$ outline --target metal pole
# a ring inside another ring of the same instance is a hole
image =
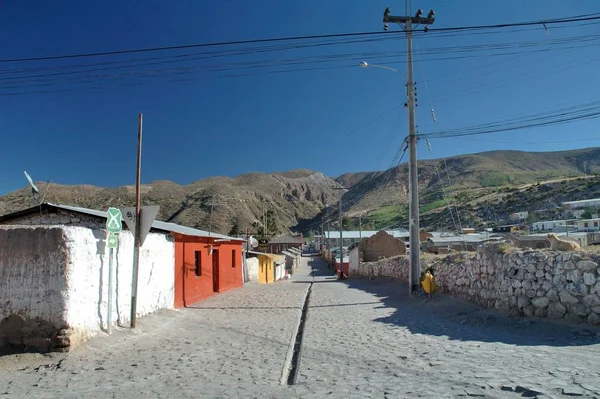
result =
[[[415,111],[412,50],[412,26],[411,19],[408,17],[406,26],[408,62],[407,73],[407,80],[409,123],[409,164],[410,186],[409,191],[410,197],[409,212],[410,253],[409,292],[411,295],[417,291],[419,286],[420,270],[420,248],[419,225],[419,209],[418,186],[417,151],[417,138],[415,132]]]
[[[342,200],[343,193],[340,189],[339,209],[339,213],[340,235],[340,242],[339,246],[340,250],[340,267],[339,278],[341,281],[344,277],[343,276],[343,221]]]
[[[359,214],[359,240],[362,240],[362,221],[361,223],[362,214]]]
[[[210,220],[209,218],[209,236],[211,236],[212,224],[213,211],[214,205],[214,196],[213,199],[211,201]]]
[[[130,316],[131,324],[131,328],[135,328],[136,318],[137,294],[138,274],[139,258],[140,236],[140,220],[141,194],[140,190],[141,170],[141,159],[142,137],[142,115],[140,112],[138,119],[138,138],[137,161],[136,191],[135,220],[134,252],[133,257],[132,285],[131,302],[131,312]]]
[[[109,248],[108,281],[108,287],[107,310],[107,331],[109,334],[111,330],[112,318],[112,306],[113,274],[113,248]]]

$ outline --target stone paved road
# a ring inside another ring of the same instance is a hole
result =
[[[373,397],[452,397],[469,396],[495,398],[536,397],[572,397],[566,393],[600,398],[600,335],[597,330],[586,330],[529,319],[504,317],[494,313],[476,309],[470,304],[445,296],[437,296],[429,302],[423,297],[408,299],[406,284],[384,279],[335,281],[316,278],[310,297],[297,393],[336,392],[336,397],[348,397],[352,394]]]
[[[258,397],[295,397],[294,393],[280,383],[285,363],[299,320],[308,285],[286,281],[270,285],[250,284],[243,288],[218,295],[182,311],[165,311],[139,319],[135,331],[127,330],[114,333],[109,338],[99,337],[91,339],[85,348],[76,349],[67,356],[54,354],[44,361],[53,365],[34,370],[35,362],[40,362],[40,356],[34,356],[31,366],[24,370],[26,363],[15,364],[12,371],[3,371],[0,363],[0,397],[70,398],[111,398]],[[294,278],[296,282],[302,279],[301,275]],[[11,359],[24,359],[14,355]]]
[[[97,337],[67,356],[56,354],[49,356],[32,355],[0,357],[0,397],[71,398],[129,398],[254,397],[258,398],[335,397],[345,398],[360,397],[389,398],[476,396],[494,398],[543,397],[569,397],[562,392],[600,398],[600,338],[595,332],[523,319],[512,319],[476,309],[468,304],[442,295],[427,303],[423,298],[407,299],[404,284],[387,280],[350,280],[339,282],[329,278],[330,271],[317,258],[310,260],[317,271],[311,278],[307,260],[292,280],[271,285],[252,285],[216,296],[192,308],[174,312],[163,312],[140,319],[136,331],[123,330],[108,337]],[[297,385],[290,387],[280,384],[307,290],[313,278]]]

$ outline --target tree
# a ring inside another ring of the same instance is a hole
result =
[[[239,228],[238,221],[236,220],[231,228],[228,235],[234,237],[238,236],[240,233]]]
[[[590,209],[588,208],[581,214],[582,219],[590,219],[592,218],[592,214]]]
[[[277,227],[277,222],[275,214],[273,210],[268,210],[265,215],[264,213],[259,221],[254,222],[252,226],[256,231],[259,236],[271,236],[275,235],[280,231]],[[265,219],[266,221],[266,227],[265,224]]]
[[[345,230],[349,230],[353,229],[353,225],[352,221],[349,217],[345,216],[344,216],[342,220],[343,227]]]

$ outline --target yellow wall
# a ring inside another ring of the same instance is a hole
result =
[[[259,283],[274,283],[274,260],[269,257],[264,255],[259,255]]]

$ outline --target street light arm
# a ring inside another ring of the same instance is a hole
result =
[[[404,74],[399,70],[385,65],[371,64],[364,61],[363,61],[358,64],[358,65],[363,68],[372,67],[376,68],[389,70],[400,74],[401,75],[405,78],[406,78]]]

